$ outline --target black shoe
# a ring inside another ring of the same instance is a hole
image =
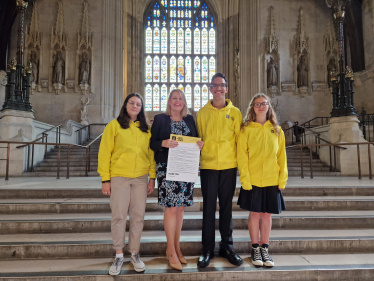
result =
[[[210,264],[210,260],[214,258],[214,252],[212,251],[205,251],[204,254],[199,257],[197,265],[201,268],[204,268]]]
[[[252,245],[251,257],[253,265],[260,267],[264,266],[263,265],[263,263],[260,247],[258,244],[253,244],[255,245]]]
[[[224,258],[225,258],[232,264],[238,266],[240,266],[243,262],[240,256],[236,254],[233,250],[229,249],[226,250],[221,248],[219,252],[219,255]]]

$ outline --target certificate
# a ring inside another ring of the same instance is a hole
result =
[[[198,182],[198,173],[199,165],[200,151],[199,147],[196,143],[201,140],[200,138],[190,137],[181,135],[177,135],[171,134],[170,137],[172,139],[178,141],[178,146],[174,148],[169,148],[167,167],[166,180],[174,181],[191,182]]]

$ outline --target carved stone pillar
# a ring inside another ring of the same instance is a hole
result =
[[[123,14],[123,0],[102,0],[103,20],[102,57],[101,55],[102,63],[101,99],[101,116],[105,122],[109,121],[118,116],[118,108],[120,108],[122,104],[123,74],[122,65],[123,59],[123,40],[122,36]]]
[[[240,108],[243,113],[247,108],[252,97],[259,92],[260,87],[259,58],[259,21],[260,23],[259,14],[260,16],[259,7],[259,0],[253,0],[249,1],[245,0],[241,0],[239,6],[239,11],[246,11],[246,13],[241,13],[239,18],[240,44],[240,55],[241,59],[240,78]]]

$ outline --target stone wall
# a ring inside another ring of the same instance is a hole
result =
[[[81,111],[85,102],[91,100],[87,106],[88,118],[88,123],[96,123],[107,122],[117,116],[123,102],[123,45],[122,41],[123,31],[123,0],[88,0],[89,30],[88,34],[92,34],[92,49],[88,50],[91,67],[90,87],[87,93],[83,95],[79,85],[78,76],[81,50],[78,51],[78,33],[82,28],[84,5],[84,0],[62,0],[62,8],[64,20],[63,30],[67,37],[65,50],[66,54],[65,87],[69,81],[76,84],[70,87],[63,88],[58,96],[53,88],[51,79],[52,67],[54,61],[52,52],[53,48],[51,43],[52,35],[52,26],[56,31],[56,25],[59,7],[58,1],[42,0],[36,0],[37,6],[39,31],[41,35],[41,39],[39,77],[48,83],[47,87],[37,87],[30,99],[35,113],[35,120],[55,125],[60,124],[67,120],[81,122]],[[12,30],[12,35],[10,53],[11,58],[15,55],[16,49],[18,21],[16,20]],[[25,23],[29,30],[34,6],[31,2],[26,12]],[[29,58],[30,48],[26,48],[25,61]]]
[[[331,12],[324,1],[314,0],[229,0],[210,0],[209,4],[217,22],[217,71],[225,73],[229,81],[229,97],[244,113],[252,96],[259,92],[266,92],[266,61],[270,58],[265,49],[265,39],[269,22],[269,9],[273,6],[275,29],[279,37],[279,85],[280,95],[275,95],[273,101],[281,121],[302,122],[317,117],[328,117],[333,103],[331,96],[326,88],[327,76],[327,62],[323,38],[331,22]],[[85,101],[88,96],[91,100],[87,107],[89,123],[106,122],[116,117],[126,95],[133,92],[144,94],[144,33],[143,16],[152,0],[89,0],[88,7],[91,31],[93,35],[92,50],[92,93],[85,94]],[[56,125],[68,119],[80,122],[82,106],[80,90],[68,89],[57,95],[49,88],[43,88],[30,96],[35,113],[36,120]],[[76,80],[78,70],[77,59],[78,33],[82,24],[84,0],[62,0],[67,38],[67,79]],[[298,94],[296,90],[282,89],[283,82],[296,82],[296,67],[298,60],[295,49],[295,38],[297,34],[299,11],[300,7],[304,10],[305,34],[309,39],[308,43],[309,47],[308,59],[309,93],[304,95]],[[42,58],[43,64],[39,78],[49,79],[52,66],[51,45],[51,36],[52,26],[56,26],[58,7],[57,1],[37,0],[39,16],[39,28],[42,35]],[[364,1],[363,7],[364,15],[364,31],[367,69],[374,65],[374,58],[372,54],[373,43],[373,4],[369,1]],[[370,78],[355,87],[357,108],[368,97],[368,113],[374,113],[374,100],[372,82]],[[13,28],[11,55],[15,55],[17,23]],[[26,16],[26,25],[30,26],[33,5],[29,6]],[[150,118],[158,112],[148,114]]]

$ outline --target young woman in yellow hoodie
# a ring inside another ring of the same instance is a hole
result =
[[[129,250],[131,254],[131,261],[135,271],[140,272],[145,271],[145,266],[139,256],[140,240],[143,228],[147,195],[153,192],[155,184],[155,167],[154,154],[150,147],[150,142],[151,134],[145,119],[143,100],[139,94],[130,94],[126,98],[117,119],[113,120],[106,126],[101,140],[98,158],[98,171],[102,179],[102,194],[110,196],[111,216],[111,230],[113,243],[113,247],[116,251],[116,258],[109,270],[109,275],[119,275],[124,260],[123,255],[123,249],[125,245],[125,238],[127,214],[129,214],[130,221],[129,238]],[[148,175],[151,177],[148,182]]]
[[[257,94],[252,98],[247,111],[238,140],[237,149],[237,156],[238,166],[242,188],[241,188],[238,200],[238,204],[242,208],[250,211],[248,222],[249,233],[252,241],[252,253],[251,251],[252,263],[256,266],[274,266],[274,262],[268,253],[270,233],[272,223],[271,214],[278,214],[285,210],[285,206],[281,190],[284,189],[288,178],[288,174],[284,134],[278,123],[269,99],[265,94]],[[259,234],[261,234],[261,239],[259,242]],[[259,222],[261,218],[261,226]]]

